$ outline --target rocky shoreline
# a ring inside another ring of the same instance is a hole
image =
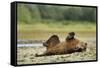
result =
[[[45,47],[41,46],[36,46],[38,47],[18,47],[17,54],[18,60],[17,58],[17,63],[18,65],[23,64],[35,64],[48,63],[52,63],[63,62],[67,62],[82,61],[90,61],[88,60],[92,61],[90,60],[96,60],[96,47],[91,47],[91,46],[87,48],[88,49],[84,52],[78,52],[70,54],[58,55],[48,56],[36,57],[35,54],[40,54],[44,52],[45,52]]]
[[[79,61],[83,61],[96,60],[97,55],[96,57],[97,52],[96,54],[96,49],[97,45],[96,44],[96,40],[94,39],[90,39],[88,40],[84,40],[87,41],[88,44],[87,49],[85,52],[82,52],[78,53],[78,52],[70,54],[61,55],[57,55],[49,56],[36,57],[35,54],[41,54],[45,52],[46,48],[42,46],[37,45],[35,46],[30,46],[24,47],[26,46],[20,47],[18,47],[17,50],[17,62],[19,65],[22,64],[36,64],[47,63],[51,63],[64,62],[68,62]],[[43,44],[43,41],[39,41],[35,40],[37,41],[31,40],[18,40],[18,44],[19,43],[23,45],[22,43],[29,45],[28,43],[40,43],[42,42]],[[36,44],[32,44],[34,45]]]

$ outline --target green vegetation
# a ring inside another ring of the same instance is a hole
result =
[[[96,28],[96,8],[92,7],[77,7],[73,6],[75,7],[69,6],[58,6],[54,5],[56,6],[48,5],[41,5],[25,4],[20,4],[19,2],[17,9],[18,11],[17,12],[18,16],[17,14],[18,24],[18,39],[28,39],[41,40],[45,40],[49,36],[53,34],[56,34],[63,38],[64,37],[66,37],[66,34],[69,32],[73,31],[80,34],[80,35],[88,37],[90,36],[92,36],[90,37],[95,36]]]
[[[82,36],[85,37],[83,36],[87,37],[91,36],[91,37],[95,36],[96,28],[94,25],[96,24],[92,24],[87,22],[85,24],[83,21],[83,24],[77,23],[79,24],[75,24],[69,21],[70,23],[71,24],[64,25],[60,23],[56,24],[57,23],[52,24],[52,23],[47,24],[47,23],[42,24],[42,23],[28,24],[19,24],[18,27],[18,38],[21,39],[27,39],[40,40],[44,40],[48,38],[48,36],[50,36],[54,34],[56,34],[63,38],[64,37],[66,37],[67,33],[73,31],[77,33],[78,34],[79,32],[80,35],[78,36]]]
[[[86,23],[82,22],[84,24],[77,23],[79,24],[74,24],[78,22],[74,22],[73,24],[72,20],[70,23],[70,21],[66,21],[71,24],[67,24],[63,25],[65,23],[61,24],[63,23],[43,23],[45,24],[41,23],[29,24],[18,24],[18,30],[21,31],[36,31],[34,30],[39,31],[55,31],[55,32],[59,31],[57,32],[62,31],[69,31],[67,32],[71,31],[75,31],[84,32],[84,31],[93,32],[91,31],[95,32],[96,27],[94,25],[96,24],[92,24],[87,22]],[[73,30],[73,28],[74,28],[74,29]]]
[[[82,7],[68,6],[62,6],[52,5],[54,6],[50,5],[41,5],[27,4],[21,4],[19,3],[17,8],[18,12],[17,10],[18,14],[18,23],[27,23],[27,24],[31,23],[29,24],[34,23],[32,24],[39,22],[43,23],[45,20],[53,20],[58,22],[61,21],[69,21],[67,20],[76,21],[88,21],[95,22],[96,20],[96,8],[92,7]]]

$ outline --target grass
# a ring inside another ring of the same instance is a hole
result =
[[[29,24],[19,24],[17,25],[18,27],[17,31],[18,29],[18,39],[28,39],[39,40],[43,40],[54,34],[56,34],[60,36],[61,37],[65,37],[67,33],[72,31],[76,32],[76,33],[86,37],[87,36],[95,36],[96,28],[96,24],[91,24],[91,22],[81,22],[81,23],[78,21],[79,22],[75,21],[77,22],[69,21],[65,21],[61,22],[54,22],[56,23],[50,22],[46,23],[46,22],[41,23]]]

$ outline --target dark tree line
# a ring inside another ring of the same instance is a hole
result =
[[[90,7],[82,7],[68,6],[59,6],[45,5],[39,5],[25,4],[18,4],[18,9],[17,7],[18,11],[17,10],[18,14],[18,20],[19,22],[28,23],[34,23],[34,21],[50,20],[59,21],[65,21],[69,20],[74,21],[86,21],[95,22],[96,20],[96,8]]]

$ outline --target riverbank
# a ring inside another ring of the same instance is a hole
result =
[[[83,61],[96,60],[96,40],[92,39],[91,39],[87,41],[88,45],[87,50],[84,52],[79,52],[81,53],[78,52],[70,54],[58,55],[49,56],[35,57],[35,54],[40,54],[45,52],[46,50],[46,48],[42,46],[37,46],[39,45],[35,46],[34,45],[32,46],[24,47],[26,46],[18,47],[17,48],[17,61],[18,65],[23,64],[36,64],[47,63],[51,63],[64,62],[68,62],[79,61]]]

